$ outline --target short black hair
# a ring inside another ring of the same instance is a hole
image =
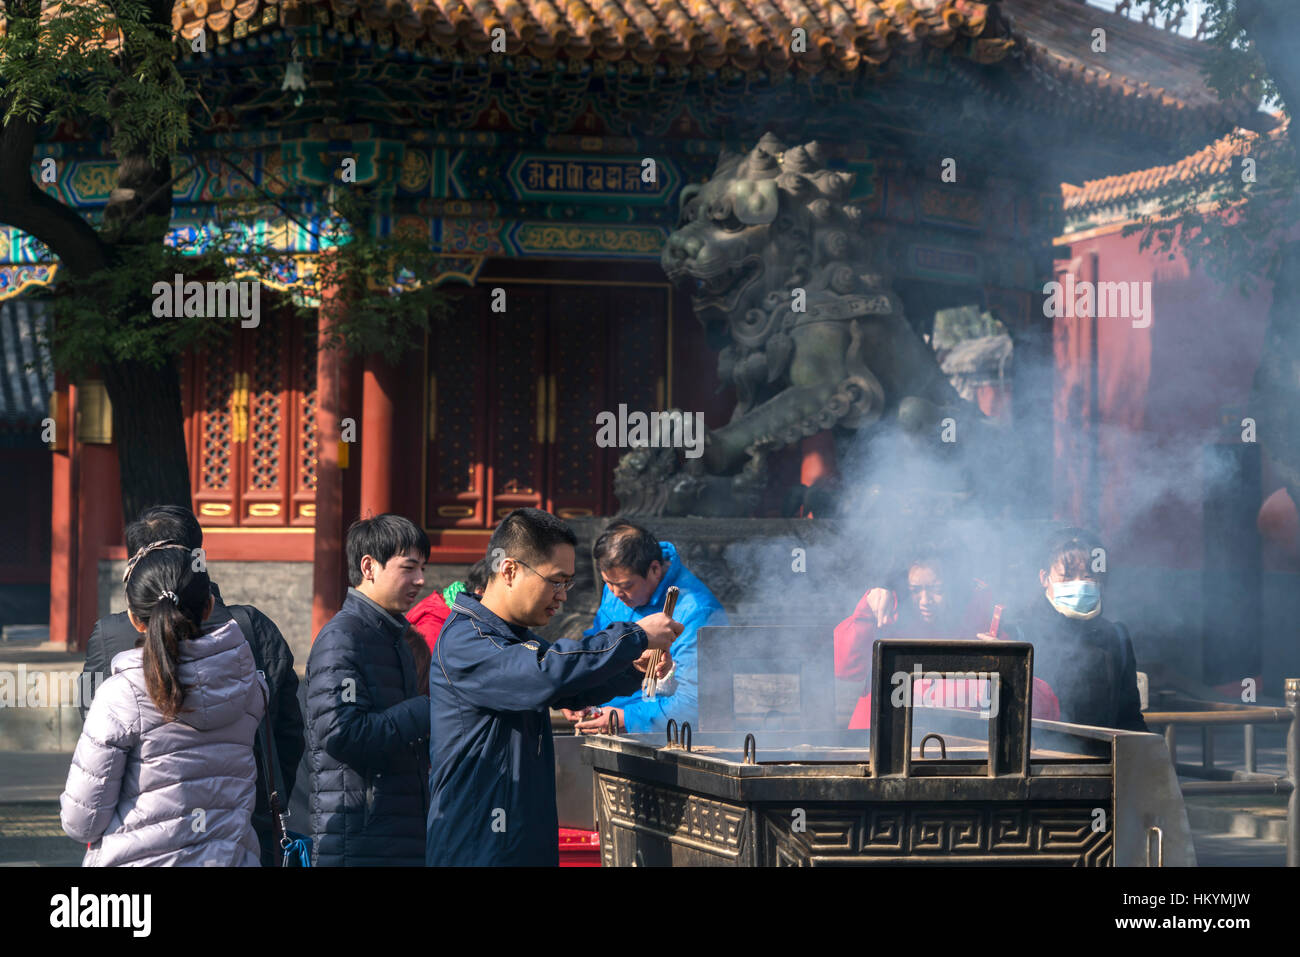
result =
[[[383,565],[393,558],[415,550],[422,556],[421,560],[426,562],[430,549],[430,543],[425,532],[407,518],[394,514],[383,514],[372,518],[356,520],[348,529],[346,535],[349,582],[354,587],[362,582],[361,560],[365,555],[369,555]]]
[[[126,546],[129,558],[148,545],[160,541],[174,542],[183,545],[192,550],[202,548],[203,532],[194,512],[187,507],[175,505],[161,505],[144,508],[135,521],[129,524],[125,530]]]
[[[483,558],[474,563],[469,569],[465,582],[469,591],[475,594],[481,594],[485,589],[489,575],[487,558]]]
[[[1106,576],[1105,565],[1101,571],[1093,571],[1094,552],[1100,548],[1104,554],[1104,549],[1098,537],[1089,531],[1079,527],[1056,528],[1049,536],[1042,552],[1043,560],[1041,570],[1050,573],[1056,564],[1061,563],[1066,576],[1075,576],[1085,574],[1095,575],[1103,582]],[[1076,556],[1081,552],[1085,557],[1081,562]]]
[[[499,573],[500,562],[490,560],[492,555],[504,558],[515,558],[530,564],[539,564],[547,559],[556,546],[566,544],[576,547],[577,541],[576,535],[564,521],[545,511],[534,508],[517,508],[504,517],[494,532],[488,546],[488,577],[494,577]]]
[[[659,541],[648,529],[626,520],[618,519],[607,525],[593,546],[593,557],[599,572],[605,573],[617,568],[627,568],[639,576],[645,576],[654,561],[663,561],[663,553]]]

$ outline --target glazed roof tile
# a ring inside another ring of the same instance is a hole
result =
[[[1220,101],[1201,76],[1209,49],[1202,42],[1073,0],[622,0],[176,0],[172,14],[173,27],[185,40],[211,30],[217,47],[266,30],[317,24],[346,33],[376,33],[381,51],[396,42],[411,48],[424,44],[448,57],[486,55],[499,35],[508,55],[667,66],[803,72],[877,70],[896,58],[913,56],[927,48],[948,48],[973,64],[1018,63],[1046,99],[1113,115],[1126,126],[1152,119],[1223,130],[1249,123],[1254,104]],[[1107,52],[1092,51],[1093,29],[1107,30]],[[806,30],[807,52],[791,52],[794,29]]]
[[[991,4],[974,0],[387,0],[365,3],[355,0],[283,0],[283,8],[263,0],[179,0],[173,10],[173,26],[188,40],[204,29],[220,33],[236,22],[260,23],[272,10],[277,22],[310,24],[320,13],[374,30],[390,29],[409,42],[434,42],[447,51],[482,55],[490,50],[494,30],[501,27],[507,55],[529,54],[543,60],[560,57],[688,66],[787,69],[793,66],[812,73],[830,67],[846,71],[885,63],[895,50],[918,50],[922,44],[945,48],[961,36],[976,38],[987,32]],[[806,31],[807,54],[791,53],[791,38],[796,27]],[[1004,37],[1003,54],[1013,47],[1009,37]]]
[[[1065,183],[1060,185],[1065,212],[1072,213],[1134,200],[1152,195],[1181,184],[1190,186],[1229,174],[1238,158],[1258,151],[1262,144],[1277,145],[1285,139],[1288,121],[1278,115],[1279,125],[1264,134],[1240,128],[1174,163],[1084,182],[1082,186]]]

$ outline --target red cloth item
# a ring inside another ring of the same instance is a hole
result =
[[[954,635],[952,627],[930,626],[908,615],[908,623],[900,623],[898,596],[892,591],[880,587],[869,589],[859,602],[852,615],[836,626],[834,633],[836,677],[840,679],[861,679],[867,683],[870,673],[874,641],[879,638],[909,638],[916,639],[975,638],[991,624],[993,603],[990,591],[984,583],[976,580],[971,598],[963,614],[961,624]],[[1060,714],[1059,701],[1046,682],[1037,677],[1033,679],[1032,717],[1059,721]],[[849,723],[849,729],[870,729],[870,693],[869,688],[859,699]],[[956,700],[956,681],[943,681],[944,687],[934,693],[941,699]],[[929,682],[916,682],[913,695],[927,694]],[[961,689],[967,693],[978,689]]]
[[[559,827],[559,845],[560,867],[602,867],[601,861],[599,833],[595,831]]]
[[[432,654],[442,627],[451,611],[443,599],[440,591],[435,590],[411,608],[406,617],[410,624],[422,635]]]

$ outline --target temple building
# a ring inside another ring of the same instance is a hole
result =
[[[1015,357],[998,361],[997,418],[1013,422],[1045,475],[1053,463],[1053,328],[1042,307],[1072,196],[1060,187],[1168,164],[1235,128],[1269,125],[1251,102],[1223,104],[1200,77],[1206,53],[1198,41],[1072,0],[917,0],[697,3],[674,0],[430,0],[180,3],[173,12],[182,71],[198,78],[204,109],[195,138],[174,168],[195,168],[175,183],[173,228],[178,236],[201,236],[218,201],[241,196],[271,209],[258,231],[295,256],[296,269],[247,273],[289,296],[322,253],[309,225],[343,158],[356,159],[357,180],[384,198],[383,230],[426,238],[441,260],[434,282],[453,303],[396,365],[319,348],[322,324],[268,305],[257,329],[238,329],[218,346],[183,358],[185,416],[194,508],[204,525],[213,574],[225,591],[270,613],[300,655],[345,592],[342,532],[357,515],[395,511],[417,520],[431,535],[431,587],[482,556],[494,522],[515,506],[535,505],[572,519],[615,515],[614,469],[623,450],[594,443],[595,415],[616,408],[701,411],[709,428],[727,424],[737,396],[719,388],[718,353],[694,311],[690,289],[671,286],[661,262],[686,188],[710,179],[724,150],[747,153],[768,133],[790,148],[815,142],[818,162],[846,179],[844,202],[862,210],[881,271],[916,331],[928,337],[937,311],[970,307],[994,316],[1010,335]],[[52,502],[46,540],[11,514],[0,538],[49,559],[50,639],[79,647],[99,615],[122,604],[116,583],[124,557],[115,446],[101,383],[56,378],[52,397],[30,400],[29,428],[50,414],[72,434],[41,459],[24,459],[29,502],[43,486]],[[106,204],[117,166],[99,143],[66,129],[36,152],[57,162],[58,181],[42,187],[91,213]],[[0,292],[7,310],[57,281],[57,267],[22,233],[0,232]],[[772,473],[794,483],[835,465],[814,435],[772,456]],[[1055,506],[1048,483],[1034,484],[1025,507],[1047,518]],[[322,296],[318,318],[345,306]],[[1099,26],[1108,52],[1093,52]]]
[[[1210,274],[1205,263],[1191,262],[1182,248],[1143,247],[1143,217],[1162,222],[1162,203],[1186,198],[1208,204],[1227,179],[1241,176],[1246,157],[1268,165],[1270,151],[1286,144],[1287,122],[1279,113],[1276,127],[1264,134],[1240,128],[1169,164],[1062,186],[1064,227],[1056,242],[1055,279],[1073,275],[1077,284],[1121,284],[1141,293],[1144,316],[1108,317],[1101,303],[1054,318],[1055,357],[1053,515],[1098,530],[1104,542],[1143,567],[1142,580],[1116,585],[1119,590],[1142,588],[1166,596],[1157,614],[1181,618],[1181,633],[1148,629],[1185,659],[1189,673],[1202,672],[1206,685],[1239,682],[1241,675],[1279,675],[1300,668],[1293,623],[1300,609],[1295,583],[1300,564],[1296,510],[1265,454],[1267,441],[1253,433],[1252,383],[1264,351],[1272,296],[1272,284],[1261,278],[1249,292]],[[1204,636],[1201,644],[1185,641],[1190,633]]]

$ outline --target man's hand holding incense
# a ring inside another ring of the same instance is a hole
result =
[[[672,643],[683,631],[684,625],[661,612],[646,616],[635,623],[646,633],[648,640],[647,650],[658,649],[666,653]]]
[[[654,677],[662,679],[669,671],[673,664],[669,651],[663,650],[658,652],[659,656],[659,666]],[[642,673],[646,673],[654,653],[654,649],[647,649],[632,665]]]

